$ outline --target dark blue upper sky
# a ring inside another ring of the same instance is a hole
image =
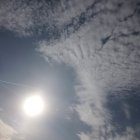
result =
[[[0,32],[0,47],[1,51],[0,52],[0,66],[1,64],[0,72],[0,76],[2,80],[7,80],[12,82],[24,84],[24,82],[31,82],[26,80],[30,80],[31,77],[34,78],[34,82],[35,82],[37,77],[41,79],[42,78],[43,78],[46,72],[47,68],[47,64],[44,59],[40,56],[40,54],[36,52],[35,47],[36,49],[35,42],[32,38],[22,38],[17,36],[13,33],[7,31],[3,32]],[[41,67],[42,69],[39,68]]]

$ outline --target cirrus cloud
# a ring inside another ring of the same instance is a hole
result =
[[[106,106],[108,99],[107,97],[108,93],[119,92],[133,88],[139,86],[140,82],[139,76],[140,66],[139,60],[140,58],[139,37],[140,35],[139,25],[138,10],[139,8],[138,1],[117,1],[102,1],[94,5],[94,8],[100,7],[102,10],[96,15],[89,20],[88,20],[82,25],[77,22],[80,27],[78,31],[74,33],[68,38],[62,38],[55,42],[48,44],[46,40],[39,43],[40,47],[40,52],[43,52],[46,60],[53,63],[54,61],[60,63],[64,63],[74,68],[77,75],[77,80],[79,81],[79,85],[75,85],[76,90],[76,94],[78,95],[80,103],[75,108],[79,114],[81,120],[87,124],[92,127],[92,131],[87,134],[82,133],[79,135],[82,140],[103,139],[130,139],[128,140],[137,139],[134,133],[137,128],[134,129],[130,127],[131,134],[130,132],[129,134],[126,126],[123,134],[116,131],[117,127],[111,124],[112,115]],[[127,118],[129,113],[126,114],[126,109],[124,109]],[[124,92],[121,96],[126,96]],[[79,19],[80,21],[80,14]]]
[[[0,121],[0,139],[3,140],[12,140],[12,137],[17,133],[16,130],[13,130],[15,129],[5,123],[1,120]]]
[[[79,104],[76,105],[75,109],[78,113],[81,120],[92,128],[92,132],[86,133],[80,132],[79,136],[82,140],[105,139],[129,139],[127,140],[137,139],[134,132],[139,131],[139,128],[125,127],[122,133],[117,132],[116,127],[111,123],[112,119],[112,115],[106,106],[108,99],[108,94],[114,94],[122,91],[121,96],[126,96],[126,93],[122,92],[123,90],[130,90],[134,87],[138,87],[140,84],[140,77],[139,79],[140,71],[140,49],[139,45],[140,29],[139,27],[140,23],[139,15],[140,7],[140,2],[137,0],[127,0],[129,1],[121,0],[90,0],[86,1],[82,0],[70,0],[72,1],[61,0],[57,2],[53,1],[48,2],[44,0],[38,1],[31,1],[29,2],[25,0],[21,1],[13,0],[14,1],[6,0],[1,3],[0,8],[0,27],[16,32],[22,35],[33,35],[37,34],[40,36],[39,51],[43,54],[45,59],[51,63],[55,62],[60,63],[64,63],[74,69],[76,74],[78,83],[75,87],[75,91],[79,98]],[[129,120],[131,114],[125,104],[124,113]]]

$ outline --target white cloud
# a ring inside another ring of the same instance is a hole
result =
[[[109,132],[105,132],[101,131],[103,132],[100,131],[100,134],[95,136],[94,134],[92,135],[93,134],[89,134],[81,133],[80,136],[81,140],[92,140],[94,138],[96,140],[135,140],[133,139],[137,140],[139,139],[135,136],[135,132],[132,128],[128,127],[127,127],[125,131],[122,135],[118,135],[118,134],[114,136],[108,133]]]
[[[77,78],[80,82],[79,86],[76,86],[76,93],[80,100],[80,104],[76,108],[81,120],[87,124],[92,127],[92,132],[88,134],[81,133],[80,137],[83,140],[91,140],[95,139],[99,140],[100,135],[104,140],[106,136],[108,140],[109,139],[113,138],[113,131],[117,136],[117,132],[115,132],[115,128],[110,124],[111,115],[108,111],[104,106],[107,101],[106,96],[108,91],[112,90],[116,91],[137,86],[140,84],[140,80],[138,75],[140,74],[140,65],[139,60],[140,56],[139,41],[139,26],[137,14],[132,15],[132,14],[136,7],[135,2],[129,1],[113,1],[109,0],[104,5],[104,13],[100,13],[93,18],[90,22],[81,27],[79,31],[75,33],[68,38],[63,40],[63,38],[58,41],[48,45],[47,41],[40,42],[40,51],[44,53],[46,60],[52,63],[55,61],[59,63],[66,63],[74,68],[77,74]],[[131,140],[134,139],[134,135],[127,135],[127,129],[125,135],[121,134],[116,137],[114,136],[115,139],[127,139]],[[127,110],[125,110],[126,116],[129,117],[129,114]],[[103,6],[101,1],[100,6]],[[121,9],[119,5],[122,5]]]
[[[17,133],[16,130],[13,129],[13,128],[2,121],[0,119],[0,140],[12,140],[12,137]]]
[[[35,0],[30,1],[22,0],[24,1],[12,0],[4,0],[6,1],[1,1],[0,8],[0,28],[4,28],[18,33],[21,35],[31,35],[34,33],[40,34],[43,32],[48,32],[48,34],[52,34],[49,32],[56,30],[59,32],[63,30],[63,26],[68,25],[71,20],[74,17],[78,15],[90,5],[94,1],[90,0],[86,0],[88,1],[81,0],[79,4],[79,0],[73,0],[69,1],[65,0],[60,0],[59,2],[55,1],[51,1],[39,0],[41,1]],[[75,19],[74,22],[76,21]],[[57,28],[54,27],[56,26]]]

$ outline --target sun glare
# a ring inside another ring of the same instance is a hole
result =
[[[45,107],[45,103],[44,102],[43,97],[42,97],[39,95],[34,95],[27,97],[24,102],[23,105],[23,109],[25,114],[30,117],[33,117],[41,115],[43,112]]]

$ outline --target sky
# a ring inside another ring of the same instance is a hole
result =
[[[140,140],[140,59],[140,1],[138,0],[55,0],[0,0],[0,140],[42,140],[46,139],[51,140]],[[49,111],[34,119],[27,117],[23,112],[21,105],[25,97],[36,91],[41,91],[45,101],[50,106]]]

